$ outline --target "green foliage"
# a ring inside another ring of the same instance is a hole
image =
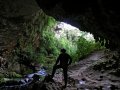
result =
[[[77,42],[77,50],[75,55],[74,56],[74,61],[78,60],[79,58],[79,60],[84,57],[91,53],[92,52],[96,50],[99,50],[104,48],[104,46],[101,46],[100,42],[91,41],[87,41],[84,37],[80,37],[78,41]]]
[[[73,41],[68,40],[68,39],[63,37],[63,39],[62,37],[59,41],[58,39],[59,47],[61,48],[65,48],[67,51],[71,56],[75,54],[77,49],[77,46],[75,42]]]
[[[20,78],[23,77],[19,74],[15,72],[10,72],[8,77],[11,78]]]
[[[5,78],[21,78],[22,76],[21,75],[16,73],[17,72],[6,72],[6,74],[0,74],[0,83],[5,82]]]
[[[34,19],[31,19],[28,23],[28,21],[23,24],[23,32],[19,35],[21,35],[20,38],[18,38],[17,42],[18,44],[16,48],[15,49],[14,57],[13,58],[21,64],[21,63],[27,66],[32,62],[37,62],[41,64],[45,62],[45,57],[49,54],[54,54],[54,55],[58,52],[55,46],[55,44],[58,45],[55,43],[53,31],[52,33],[51,31],[53,30],[54,26],[56,23],[55,19],[53,19],[53,18],[46,15],[41,11],[37,13],[36,13],[33,18]],[[18,58],[15,58],[16,57]]]
[[[40,64],[44,64],[45,62],[45,55],[42,53],[38,54],[38,55],[37,59]]]
[[[90,52],[94,50],[94,43],[92,41],[88,41],[84,38],[82,37],[81,36],[77,42],[77,49],[75,57],[75,59],[79,60],[77,59],[84,57],[90,53]]]
[[[97,41],[95,44],[95,48],[99,50],[101,49],[105,49],[105,46],[106,42],[104,38],[104,41]]]
[[[4,82],[4,78],[3,77],[2,79],[0,75],[0,84],[3,82]]]
[[[0,74],[0,78],[3,78],[4,76],[1,72]]]
[[[29,52],[31,55],[33,53],[34,49],[35,48],[31,45],[33,44],[28,44],[24,49],[24,51]]]
[[[59,51],[56,50],[57,42],[56,44],[56,39],[53,32],[48,30],[44,31],[43,30],[42,41],[41,39],[42,44],[42,48],[41,46],[42,50],[44,47],[47,53],[47,55],[51,54],[55,54]]]
[[[49,16],[47,22],[48,20],[48,24],[51,28],[52,27],[54,26],[56,22],[55,19]]]

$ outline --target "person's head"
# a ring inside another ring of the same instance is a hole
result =
[[[61,52],[64,53],[67,51],[63,48],[62,50],[61,48]]]

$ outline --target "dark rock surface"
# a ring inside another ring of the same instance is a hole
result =
[[[20,27],[20,23],[25,20],[30,16],[32,15],[41,9],[47,14],[54,17],[57,20],[63,21],[71,24],[79,28],[84,31],[92,32],[97,40],[100,36],[102,41],[105,38],[109,44],[105,45],[108,47],[112,49],[115,49],[119,47],[120,46],[119,39],[120,32],[119,27],[120,29],[120,23],[119,19],[120,17],[119,13],[120,11],[118,10],[119,6],[118,1],[111,0],[107,1],[101,0],[91,0],[93,1],[87,0],[80,0],[79,2],[76,0],[72,1],[66,0],[51,0],[53,1],[45,0],[16,0],[4,0],[6,1],[0,0],[0,24],[1,22],[0,31],[0,48],[6,47],[4,45],[8,43],[5,43],[9,41],[13,41],[10,37],[17,36],[19,30],[20,31],[22,30],[18,27]],[[17,21],[15,23],[11,22],[13,21]]]

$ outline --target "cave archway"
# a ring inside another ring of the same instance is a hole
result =
[[[120,43],[118,43],[120,38],[119,37],[120,32],[119,31],[120,27],[119,26],[120,22],[119,21],[119,10],[117,10],[119,7],[118,1],[114,1],[112,0],[108,1],[100,0],[91,0],[93,1],[86,0],[82,0],[79,2],[75,0],[76,1],[60,0],[61,1],[54,0],[51,2],[50,0],[49,2],[46,0],[44,2],[41,0],[36,0],[40,8],[42,8],[45,13],[49,15],[54,17],[56,19],[62,21],[65,19],[70,19],[69,24],[70,24],[79,28],[86,31],[93,33],[97,41],[98,37],[100,37],[102,41],[105,38],[107,42],[106,47],[114,50],[115,49],[119,48],[120,44]],[[46,7],[50,6],[49,7],[49,8]],[[84,29],[81,28],[86,28]],[[53,4],[50,4],[51,3]]]

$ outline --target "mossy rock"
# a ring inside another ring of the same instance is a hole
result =
[[[16,73],[17,72],[10,72],[9,75],[10,78],[18,78],[23,77],[21,75]]]
[[[4,76],[4,74],[0,74],[0,78],[3,78]]]
[[[3,81],[4,83],[4,78],[1,78],[0,76],[0,85]]]

